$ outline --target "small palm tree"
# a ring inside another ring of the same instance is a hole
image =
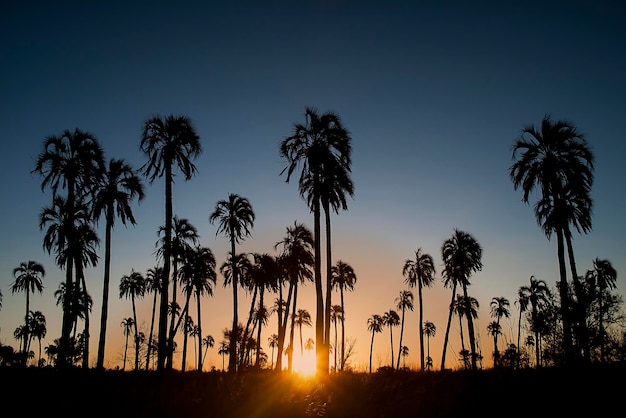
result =
[[[402,314],[401,324],[401,328],[399,342],[399,347],[402,348],[403,346],[403,338],[405,318],[405,313],[407,309],[413,312],[414,306],[413,302],[414,298],[412,292],[408,290],[403,290],[405,291],[400,291],[400,295],[395,299],[396,307],[401,310]],[[398,363],[395,368],[399,368],[400,356],[398,358]]]
[[[496,321],[493,321],[488,324],[487,329],[488,333],[493,337],[494,345],[494,349],[493,356],[494,362],[493,364],[494,368],[499,366],[500,355],[499,353],[497,344],[498,336],[502,334],[502,329],[500,324]]]
[[[30,328],[29,320],[30,306],[30,293],[38,292],[41,294],[43,291],[43,278],[45,275],[45,269],[42,264],[31,260],[27,262],[23,262],[17,267],[13,269],[13,274],[15,281],[11,284],[10,288],[13,293],[24,291],[26,295],[26,312],[24,317],[25,323],[25,335],[20,345],[23,353],[27,352],[27,341],[29,337],[28,331]]]
[[[232,193],[230,193],[227,200],[221,200],[217,202],[215,210],[211,214],[209,218],[211,223],[219,222],[216,234],[222,233],[230,239],[231,248],[233,303],[233,316],[232,333],[236,334],[238,323],[238,300],[237,296],[238,288],[238,276],[236,260],[236,244],[240,242],[245,238],[251,235],[251,230],[254,225],[255,215],[252,207],[248,199]],[[237,372],[237,349],[236,344],[230,344],[229,371],[233,373]]]
[[[202,344],[205,348],[206,346],[202,359],[202,363],[200,364],[204,365],[205,364],[205,360],[208,350],[208,348],[210,348],[214,347],[215,343],[214,337],[210,336],[212,335],[208,335],[202,339]]]
[[[298,327],[299,331],[301,351],[302,356],[304,352],[303,342],[302,331],[302,326],[312,326],[311,317],[310,313],[305,309],[298,309],[298,310],[294,319],[295,325]]]
[[[494,335],[494,366],[496,366],[498,361],[500,357],[497,342],[498,335],[501,335],[501,330],[500,321],[502,317],[510,318],[510,310],[509,308],[510,304],[508,299],[504,297],[493,297],[490,306],[490,313],[492,318],[496,318],[496,322],[500,327],[500,332]]]
[[[132,317],[127,317],[129,318],[124,318],[121,324],[125,338],[125,344],[123,362],[123,366],[122,370],[125,370],[126,363],[127,357],[128,342],[128,338],[131,334],[133,331],[135,323]]]
[[[125,297],[131,299],[133,314],[133,319],[135,335],[135,370],[139,370],[139,333],[137,325],[137,320],[135,299],[144,297],[145,291],[145,280],[142,274],[133,270],[129,275],[124,275],[121,279],[119,287],[119,295],[120,299]]]
[[[331,321],[334,326],[334,344],[333,348],[334,360],[334,370],[337,371],[337,347],[338,341],[337,322],[343,320],[343,308],[339,305],[333,305],[331,309]]]
[[[336,264],[332,268],[332,286],[340,290],[341,314],[341,361],[340,363],[342,371],[345,364],[345,314],[344,291],[353,291],[357,280],[353,267],[339,259]],[[335,341],[335,352],[337,347]]]
[[[148,269],[145,279],[146,289],[146,293],[153,293],[153,297],[151,315],[150,330],[147,349],[146,360],[146,370],[149,369],[151,354],[153,350],[154,342],[154,324],[156,313],[156,307],[157,297],[161,289],[163,270],[161,267],[154,267]]]
[[[606,332],[604,322],[605,310],[603,306],[604,294],[610,289],[616,289],[617,272],[609,260],[597,258],[595,258],[593,262],[593,269],[586,272],[585,278],[586,282],[590,284],[592,288],[596,288],[599,295],[598,300],[598,318],[600,337],[600,355],[602,362],[606,361]]]
[[[383,317],[384,325],[388,327],[390,331],[391,353],[391,364],[390,366],[393,370],[394,366],[394,358],[393,335],[393,327],[400,325],[400,318],[397,312],[393,309],[384,313]]]
[[[272,334],[268,339],[268,344],[272,351],[271,352],[271,367],[269,368],[273,369],[274,367],[274,353],[275,349],[278,345],[278,334]]]
[[[427,361],[427,370],[428,370],[432,369],[433,365],[433,361],[430,355],[430,338],[435,336],[436,334],[436,327],[433,323],[429,321],[425,321],[423,331],[427,338],[427,359],[429,359],[429,361]]]
[[[535,356],[535,367],[541,367],[540,348],[540,338],[539,334],[541,327],[538,326],[540,313],[543,308],[547,307],[550,303],[551,293],[545,281],[544,280],[536,279],[535,276],[530,276],[530,285],[520,287],[519,291],[519,295],[530,302],[531,308],[532,327],[535,333],[535,347],[536,351]]]
[[[384,325],[383,317],[375,313],[372,317],[368,318],[367,324],[368,326],[368,331],[372,333],[370,348],[369,368],[369,372],[372,373],[372,358],[374,343],[374,337],[376,333],[381,333]]]

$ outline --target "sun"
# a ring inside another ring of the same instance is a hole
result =
[[[292,367],[294,372],[304,377],[314,377],[316,373],[316,365],[315,354],[314,350],[305,350],[301,356],[299,352],[294,353],[293,362]]]

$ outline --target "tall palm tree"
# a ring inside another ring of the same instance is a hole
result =
[[[551,293],[545,281],[544,280],[536,279],[535,276],[530,276],[530,286],[520,286],[518,293],[521,298],[528,300],[531,306],[531,316],[535,335],[536,361],[536,367],[541,367],[539,336],[540,327],[538,325],[537,327],[539,315],[541,310],[549,305]]]
[[[20,344],[22,348],[23,353],[27,353],[27,341],[29,337],[28,331],[31,327],[29,323],[30,303],[30,293],[38,292],[41,294],[43,291],[43,279],[45,275],[45,269],[43,265],[35,261],[30,260],[27,262],[21,262],[19,266],[13,269],[13,275],[15,280],[10,287],[12,293],[21,292],[26,292],[26,312],[24,317],[26,334]]]
[[[571,235],[570,224],[587,233],[591,228],[591,213],[592,201],[589,197],[593,181],[594,157],[587,144],[586,139],[572,123],[563,120],[553,121],[547,113],[543,118],[539,129],[531,124],[523,128],[520,137],[515,140],[512,151],[513,164],[509,167],[509,175],[515,190],[521,188],[523,192],[522,201],[528,205],[530,195],[539,188],[539,201],[535,210],[535,216],[549,239],[553,230],[557,239],[557,250],[560,279],[559,289],[561,302],[561,312],[563,324],[563,347],[567,361],[573,359],[572,325],[573,321],[570,315],[570,298],[568,291],[565,261],[564,239],[567,241],[572,278],[579,301],[582,296],[582,290],[576,274],[571,245]],[[578,325],[584,328],[580,314],[580,308],[576,307]],[[586,345],[586,329],[582,329],[583,345]],[[580,205],[572,204],[572,199],[577,200]]]
[[[158,355],[157,370],[164,370],[166,361],[174,354],[168,346],[167,327],[167,307],[169,302],[170,268],[171,247],[172,243],[173,199],[174,170],[175,166],[181,171],[186,181],[191,179],[197,170],[192,161],[203,152],[200,139],[191,120],[187,117],[170,115],[165,117],[155,115],[145,120],[140,143],[140,150],[148,157],[148,161],[142,166],[141,170],[147,178],[151,184],[158,178],[164,177],[165,189],[165,244],[163,254],[163,281],[161,291],[159,323],[158,332]]]
[[[144,188],[141,180],[134,169],[122,159],[110,159],[108,167],[102,174],[96,186],[92,208],[95,219],[98,220],[103,214],[105,219],[105,250],[103,287],[99,341],[98,345],[97,368],[103,370],[104,364],[108,310],[108,303],[110,275],[112,232],[115,225],[115,216],[119,217],[122,224],[126,225],[127,221],[134,226],[136,222],[130,203],[134,199],[141,201],[144,197]]]
[[[286,236],[280,241],[275,244],[274,249],[282,248],[279,257],[280,263],[287,277],[289,284],[288,295],[285,304],[283,317],[278,332],[278,344],[276,366],[276,370],[282,370],[282,354],[283,354],[288,318],[291,318],[290,335],[289,345],[293,348],[294,330],[294,321],[297,310],[297,301],[299,285],[313,280],[313,272],[311,268],[314,264],[314,256],[313,251],[314,241],[312,233],[304,224],[294,221],[293,225],[286,228]],[[288,358],[288,371],[292,370],[293,351],[290,351]],[[279,299],[283,300],[282,286],[279,286]],[[291,315],[288,314],[291,307]],[[279,310],[279,318],[281,313]]]
[[[351,135],[344,127],[341,120],[336,114],[329,112],[318,114],[317,110],[308,106],[305,110],[305,123],[294,123],[292,135],[281,141],[279,152],[281,157],[287,159],[287,166],[281,171],[281,175],[287,172],[286,183],[290,180],[291,176],[297,168],[301,167],[299,182],[299,192],[314,215],[314,273],[316,292],[316,350],[317,370],[327,375],[329,362],[329,345],[327,340],[329,335],[332,278],[331,274],[332,260],[331,251],[330,212],[331,208],[337,212],[339,208],[347,209],[346,195],[353,196],[353,185],[349,176],[351,169]],[[325,211],[326,233],[326,263],[327,267],[326,300],[325,305],[321,271],[321,210]]]
[[[394,365],[394,358],[393,335],[393,327],[400,325],[400,318],[398,314],[395,310],[392,309],[384,313],[383,317],[384,325],[388,327],[390,331],[391,363],[390,367],[393,369]]]
[[[153,336],[157,297],[161,289],[163,278],[162,279],[163,271],[162,267],[156,266],[148,269],[145,279],[146,289],[145,288],[146,293],[153,293],[153,297],[151,315],[150,330],[146,358],[146,370],[149,369],[151,354],[153,346],[154,338]]]
[[[433,323],[429,321],[425,321],[423,331],[427,338],[427,359],[429,359],[429,361],[427,361],[427,368],[429,371],[432,367],[432,359],[430,355],[430,338],[435,336],[436,334],[436,327]]]
[[[41,351],[41,340],[46,336],[47,330],[46,323],[46,319],[44,315],[41,311],[32,312],[32,310],[29,314],[29,325],[30,338],[37,338],[38,342],[38,365],[40,368],[42,364]],[[29,349],[25,350],[28,351]]]
[[[600,297],[598,297],[598,318],[600,337],[600,345],[601,361],[606,361],[605,343],[606,341],[606,333],[604,325],[604,319],[603,294],[609,289],[616,289],[617,272],[608,259],[601,259],[596,257],[593,261],[593,269],[587,271],[585,277],[586,281],[589,282],[596,287]]]
[[[420,360],[421,370],[425,369],[424,355],[423,320],[423,287],[431,287],[435,280],[434,276],[436,272],[433,259],[431,255],[423,252],[419,247],[415,252],[415,258],[406,260],[403,267],[403,275],[407,284],[412,288],[417,286],[418,290],[419,314],[419,324]]]
[[[121,325],[123,329],[123,333],[125,337],[125,344],[123,362],[123,366],[122,370],[124,371],[125,369],[127,357],[128,342],[128,338],[133,331],[135,324],[134,319],[130,317],[128,318],[124,318],[120,325]]]
[[[402,312],[401,319],[401,327],[399,340],[399,344],[400,350],[403,346],[403,338],[405,318],[405,313],[407,309],[413,312],[414,306],[414,297],[412,292],[408,290],[403,290],[395,300],[396,306]],[[400,355],[398,358],[396,368],[399,369],[400,359]]]
[[[341,370],[343,370],[345,363],[345,314],[344,291],[353,291],[357,280],[357,277],[352,267],[341,260],[338,260],[331,270],[332,276],[332,287],[339,289],[342,315],[341,316],[341,353],[340,362]]]
[[[494,347],[493,357],[494,361],[493,366],[494,368],[498,367],[500,363],[499,360],[499,353],[497,344],[498,336],[502,334],[502,328],[498,321],[492,321],[488,324],[487,329],[488,333],[493,337]]]
[[[236,336],[238,321],[238,301],[237,297],[238,287],[238,276],[236,258],[236,244],[251,235],[251,230],[254,225],[255,215],[252,206],[247,198],[231,193],[226,200],[221,200],[217,202],[215,209],[210,215],[209,220],[212,224],[218,221],[218,226],[216,234],[223,234],[230,239],[231,248],[233,303],[233,316],[232,333]],[[230,344],[229,372],[234,373],[237,371],[237,348],[236,344]]]
[[[501,326],[500,321],[502,317],[510,318],[510,303],[508,299],[504,297],[493,297],[490,306],[490,314],[492,318],[496,318],[496,322],[500,329],[500,332],[493,334],[494,338],[494,366],[498,366],[498,364],[500,357],[497,343],[498,337],[501,333]]]
[[[135,345],[135,370],[139,370],[139,333],[137,324],[137,320],[135,299],[144,297],[145,292],[145,280],[142,274],[133,270],[129,275],[125,275],[121,278],[119,288],[119,295],[120,299],[125,297],[131,299],[133,314]]]
[[[381,333],[384,325],[384,321],[383,317],[377,314],[373,314],[367,321],[368,331],[372,333],[370,348],[369,367],[369,372],[372,373],[372,358],[374,342],[374,338],[376,333]]]
[[[259,365],[261,351],[261,341],[262,327],[264,323],[263,319],[266,319],[268,312],[264,304],[264,300],[265,290],[273,292],[278,291],[278,281],[279,267],[274,257],[266,253],[254,253],[253,256],[255,261],[251,273],[251,278],[254,285],[258,290],[259,297],[257,313],[257,322],[256,355],[255,364]]]
[[[445,366],[445,355],[451,318],[454,305],[454,301],[457,284],[462,287],[465,300],[469,300],[467,289],[470,283],[469,279],[473,272],[482,270],[482,248],[478,242],[468,233],[455,228],[454,232],[452,237],[444,241],[442,248],[442,259],[444,264],[443,276],[446,287],[453,286],[453,297],[450,306],[450,311],[444,344],[441,369],[444,370]],[[466,315],[469,336],[472,371],[477,369],[477,359],[473,321],[472,315]]]
[[[310,313],[305,309],[298,309],[298,310],[294,319],[295,325],[298,327],[299,331],[301,351],[302,356],[304,351],[303,347],[302,326],[312,326],[311,317]]]
[[[518,289],[517,298],[515,303],[519,305],[518,330],[517,328],[517,353],[518,363],[521,359],[520,352],[521,348],[520,343],[521,345],[521,325],[523,314],[527,311],[530,301],[527,295],[520,289],[522,288]]]
[[[66,130],[60,135],[46,137],[44,141],[44,149],[38,156],[35,167],[31,172],[40,174],[43,178],[41,185],[42,191],[49,186],[53,194],[53,207],[56,199],[63,199],[67,221],[67,225],[75,225],[74,216],[76,212],[75,208],[84,202],[93,189],[95,181],[104,169],[104,154],[99,142],[93,134],[76,128],[74,131]],[[63,312],[61,336],[59,343],[58,367],[63,368],[69,366],[70,354],[70,336],[72,325],[72,304],[63,304]],[[67,289],[73,288],[73,282],[78,280],[74,275],[74,256],[64,258],[65,282]],[[56,245],[56,250],[67,249],[68,243],[76,238],[71,235],[64,235]],[[63,190],[67,191],[65,197],[59,193]],[[44,242],[44,248],[49,243]]]

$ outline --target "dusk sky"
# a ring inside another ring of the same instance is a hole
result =
[[[41,191],[41,177],[31,173],[46,137],[78,128],[95,134],[105,150],[105,158],[122,158],[137,169],[147,160],[139,146],[144,121],[152,115],[186,115],[194,122],[204,151],[195,161],[199,173],[186,183],[180,174],[174,186],[174,214],[187,219],[199,230],[202,245],[211,248],[221,266],[229,250],[228,242],[208,220],[217,202],[232,193],[248,198],[257,216],[251,236],[237,250],[276,253],[273,247],[295,220],[313,228],[313,217],[297,190],[297,182],[286,183],[280,173],[287,163],[279,155],[279,142],[291,133],[294,122],[303,122],[306,105],[337,114],[352,135],[354,199],[348,199],[348,210],[333,216],[333,264],[340,259],[352,266],[358,276],[354,292],[346,294],[346,335],[356,341],[352,367],[367,370],[371,335],[367,330],[367,318],[395,308],[395,298],[405,288],[402,265],[419,248],[434,256],[437,282],[424,292],[424,316],[438,328],[429,346],[436,368],[440,364],[450,293],[441,280],[441,245],[457,228],[471,234],[483,247],[483,270],[472,276],[469,293],[481,303],[477,325],[485,366],[492,366],[493,341],[487,334],[491,298],[505,296],[511,303],[511,318],[503,323],[504,341],[515,343],[518,314],[517,291],[533,275],[555,289],[558,275],[555,239],[549,242],[536,222],[532,207],[521,202],[522,192],[514,190],[508,174],[513,143],[525,125],[539,125],[544,115],[571,122],[584,134],[595,157],[593,228],[589,235],[574,234],[574,248],[579,275],[592,268],[594,258],[609,259],[618,273],[618,292],[626,290],[626,179],[624,119],[626,112],[626,6],[619,1],[509,2],[285,1],[126,2],[5,2],[0,8],[0,169],[1,219],[0,258],[0,343],[19,347],[12,333],[24,320],[25,294],[11,294],[12,269],[31,259],[45,265],[44,293],[31,296],[31,309],[45,313],[48,329],[44,347],[60,336],[62,312],[53,295],[65,274],[42,248],[43,233],[38,226],[41,208],[51,203],[51,191]],[[164,222],[164,186],[161,180],[145,185],[146,198],[133,206],[138,225],[125,227],[118,220],[114,231],[106,366],[121,365],[124,341],[120,322],[133,314],[130,300],[118,298],[119,279],[133,270],[143,273],[156,265],[154,253],[157,230]],[[203,331],[219,341],[232,320],[232,294],[219,273],[214,297],[203,300]],[[96,362],[103,277],[102,264],[87,271],[88,290],[94,302],[91,318],[91,364]],[[406,365],[419,366],[417,307],[407,314],[404,341],[410,351]],[[390,336],[387,328],[375,337],[373,367],[389,365]],[[446,365],[458,368],[459,323],[453,323]],[[301,289],[299,305],[315,316],[314,285]],[[148,334],[151,296],[140,302],[139,326]],[[207,364],[222,368],[216,345],[207,356]],[[262,342],[268,354],[267,337],[275,331],[276,318],[272,316]],[[242,291],[239,317],[247,318],[248,298]],[[104,229],[100,226],[100,256],[104,256]],[[304,337],[314,337],[314,328],[303,329]],[[396,356],[399,328],[393,329]]]

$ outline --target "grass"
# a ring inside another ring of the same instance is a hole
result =
[[[194,418],[198,417],[293,418],[317,416],[377,418],[490,416],[517,417],[575,417],[607,415],[622,403],[626,365],[616,364],[575,370],[552,368],[537,370],[484,370],[476,372],[415,372],[343,373],[319,379],[306,379],[284,373],[266,372],[241,373],[235,376],[224,373],[170,372],[166,373],[76,370],[61,373],[52,369],[36,369],[0,368],[0,394],[5,411],[11,409],[28,417],[55,415],[69,417],[161,417]]]

